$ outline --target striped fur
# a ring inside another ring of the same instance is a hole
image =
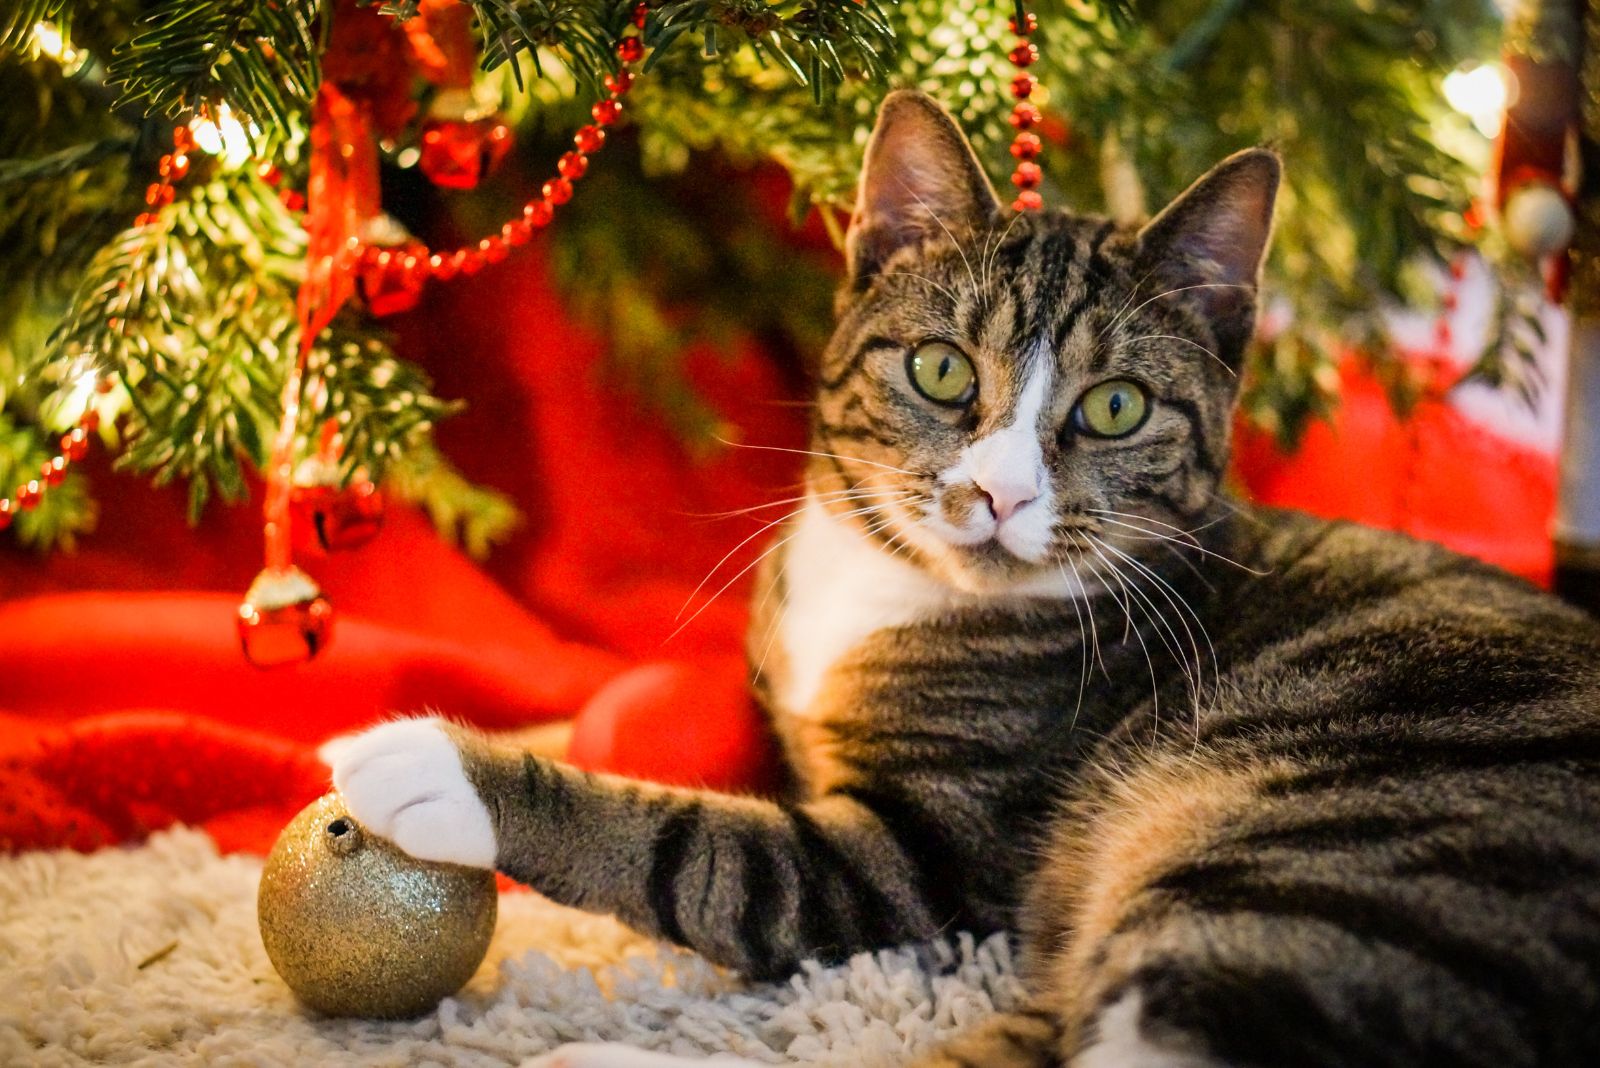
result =
[[[955,929],[1020,931],[1033,1003],[925,1059],[926,1068],[1313,1066],[1572,1066],[1600,1064],[1600,625],[1504,573],[1397,535],[1232,504],[1220,492],[1232,405],[1277,170],[1269,155],[1231,159],[1143,230],[1064,213],[1014,216],[1000,210],[953,124],[926,98],[895,94],[869,150],[838,331],[822,365],[807,505],[765,567],[749,638],[754,684],[784,745],[794,783],[782,801],[732,797],[590,775],[455,731],[464,769],[495,826],[498,866],[561,902],[606,912],[756,976],[781,976],[803,957],[831,957]],[[905,356],[928,337],[960,345],[977,367],[978,399],[962,409],[929,404],[907,384]],[[1146,424],[1125,439],[1095,438],[1076,430],[1071,409],[1086,388],[1111,378],[1139,381],[1152,397]],[[1037,494],[1003,519],[978,444],[1007,432],[1009,454],[1040,464]],[[1001,537],[1032,511],[1028,536]]]

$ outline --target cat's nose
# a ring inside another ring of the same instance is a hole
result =
[[[991,512],[998,523],[1003,523],[1023,507],[1038,498],[1037,486],[1026,486],[1019,483],[1008,486],[996,486],[992,488],[979,487],[979,491],[983,496]]]

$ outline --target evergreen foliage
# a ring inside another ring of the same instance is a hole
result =
[[[196,516],[211,495],[237,501],[263,462],[294,348],[294,305],[306,235],[252,170],[203,156],[152,224],[131,227],[173,124],[196,114],[244,116],[256,149],[297,178],[332,0],[11,0],[0,27],[0,365],[0,486],[77,416],[86,371],[110,370],[117,386],[100,404],[123,436],[119,463],[161,481],[186,480]],[[1228,152],[1259,142],[1279,146],[1289,166],[1269,285],[1284,324],[1258,347],[1246,410],[1287,439],[1334,401],[1333,351],[1342,339],[1392,367],[1380,319],[1387,307],[1428,299],[1427,270],[1467,242],[1461,221],[1487,158],[1486,144],[1445,106],[1439,82],[1460,63],[1493,54],[1499,27],[1485,0],[1040,0],[1039,96],[1065,124],[1046,128],[1045,200],[1093,211],[1156,208]],[[684,382],[679,356],[690,343],[739,327],[812,354],[827,323],[828,267],[795,254],[747,211],[732,211],[695,177],[710,152],[742,164],[776,160],[792,177],[796,217],[816,207],[837,237],[876,102],[889,85],[920,85],[952,105],[997,176],[1007,172],[1011,2],[916,0],[667,0],[652,4],[643,36],[652,49],[627,105],[638,139],[614,138],[588,183],[549,233],[555,273],[577,313],[609,331],[614,373],[694,440],[708,440],[717,421]],[[505,499],[468,486],[430,444],[432,423],[454,410],[357,310],[346,310],[319,340],[307,384],[304,430],[334,416],[344,423],[347,471],[361,466],[424,504],[440,525],[480,552],[516,522]],[[482,46],[483,85],[500,90],[531,157],[548,161],[586,112],[633,7],[615,0],[469,0]],[[32,544],[62,544],[93,521],[90,501],[75,474],[21,530]],[[479,194],[448,198],[470,233],[505,214],[493,183]],[[76,54],[47,55],[40,26],[59,34]],[[1496,345],[1482,364],[1488,377],[1511,378]],[[1507,324],[1499,333],[1510,351],[1526,346],[1526,332]],[[391,0],[383,9],[402,19],[414,15],[418,0]]]

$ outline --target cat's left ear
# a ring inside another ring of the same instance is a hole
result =
[[[1215,322],[1252,311],[1262,261],[1271,235],[1274,204],[1282,170],[1278,156],[1268,149],[1257,148],[1240,151],[1214,167],[1152,220],[1138,233],[1140,256],[1154,274],[1196,287],[1192,292]]]

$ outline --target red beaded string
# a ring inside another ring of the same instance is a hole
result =
[[[141,227],[155,222],[160,209],[175,200],[175,183],[181,180],[188,174],[190,167],[189,152],[196,147],[189,127],[180,125],[173,130],[173,151],[162,156],[158,164],[158,181],[148,186],[144,195],[148,210],[135,217],[135,226]]]
[[[1009,121],[1017,131],[1009,150],[1018,163],[1011,179],[1019,191],[1012,207],[1017,211],[1040,210],[1044,204],[1037,188],[1042,182],[1042,171],[1036,160],[1042,148],[1041,140],[1033,130],[1041,120],[1040,110],[1030,99],[1037,86],[1037,80],[1028,70],[1039,57],[1039,49],[1029,38],[1038,28],[1037,17],[1018,4],[1018,16],[1010,20],[1010,29],[1018,36],[1008,57],[1018,70],[1010,85],[1012,96],[1016,100]]]
[[[591,107],[592,123],[579,128],[573,136],[574,149],[563,154],[557,164],[558,174],[542,184],[540,195],[526,202],[519,217],[505,223],[497,233],[482,238],[476,244],[449,251],[432,251],[420,242],[409,242],[399,248],[365,244],[360,249],[360,266],[383,273],[396,272],[417,285],[431,277],[445,282],[458,275],[474,275],[486,265],[504,260],[510,249],[526,244],[537,230],[550,224],[556,207],[568,202],[573,194],[573,183],[586,175],[590,156],[600,150],[606,140],[606,128],[616,123],[623,113],[622,99],[635,79],[628,67],[643,58],[645,47],[641,38],[631,33],[619,39],[615,53],[623,66],[603,79],[607,94]],[[642,28],[648,13],[647,4],[638,3],[631,14],[634,27]]]
[[[60,438],[58,444],[60,452],[41,465],[40,475],[17,486],[11,498],[0,498],[0,531],[9,528],[18,512],[30,511],[38,506],[49,489],[62,483],[71,464],[81,460],[87,455],[90,435],[99,425],[99,413],[91,405],[80,417],[76,426]],[[101,379],[96,386],[97,392],[104,392],[112,388],[109,379]]]

